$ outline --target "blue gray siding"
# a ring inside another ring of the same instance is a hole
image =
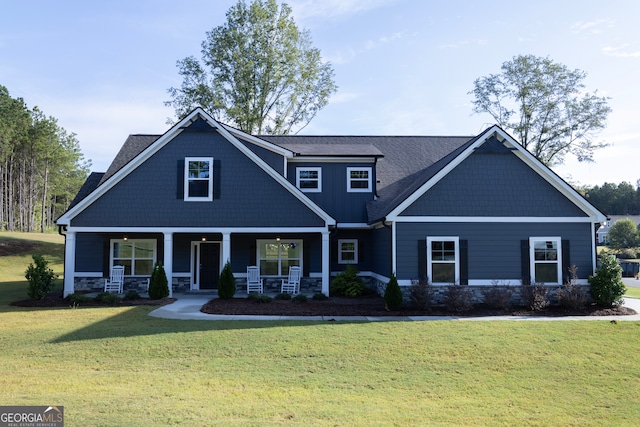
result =
[[[201,227],[323,226],[325,222],[234,146],[216,132],[200,133],[183,133],[179,135],[71,221],[73,226],[186,227]],[[182,193],[184,160],[186,156],[214,158],[214,200],[210,202],[184,202]]]
[[[338,264],[338,240],[343,239],[356,239],[358,242],[358,263],[355,265],[358,271],[372,271],[375,265],[373,256],[373,243],[371,230],[356,230],[342,229],[337,232],[336,235],[332,235],[330,244],[331,270],[332,272],[345,270],[347,264]]]
[[[469,280],[518,279],[522,278],[521,241],[534,237],[553,237],[557,236],[570,241],[570,262],[578,267],[579,278],[586,278],[592,273],[592,258],[591,223],[397,223],[397,276],[402,279],[413,279],[419,276],[419,263],[427,261],[419,255],[418,246],[429,236],[458,236],[460,240],[468,240],[468,268]]]
[[[371,163],[349,163],[291,162],[288,166],[288,180],[296,185],[296,168],[303,167],[320,167],[322,171],[322,191],[304,193],[340,223],[366,223],[368,219],[366,209],[366,203],[374,198],[374,192],[347,192],[347,167],[371,167],[373,175],[372,180],[372,185],[375,189],[375,165]]]
[[[76,236],[76,242],[75,263],[77,272],[103,272],[106,267],[104,262],[105,256],[108,261],[109,253],[109,242],[99,235],[87,233],[78,233]]]
[[[372,230],[372,234],[373,258],[374,264],[372,268],[373,272],[386,277],[390,277],[392,272],[391,269],[391,230],[387,227],[383,227]]]
[[[515,155],[508,153],[475,153],[471,155],[405,210],[401,215],[406,216],[492,216],[505,217],[509,216],[550,217],[583,217],[587,215]]]
[[[284,176],[284,160],[283,156],[274,152],[252,143],[240,139],[239,141],[242,143],[259,157],[280,174]]]

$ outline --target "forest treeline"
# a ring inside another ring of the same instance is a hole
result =
[[[59,126],[55,118],[46,115],[36,107],[29,109],[22,98],[12,98],[7,88],[0,84],[0,230],[33,232],[38,231],[43,232],[54,225],[54,220],[65,211],[88,175],[90,164],[82,155],[76,135]]]
[[[601,186],[587,187],[578,188],[578,191],[590,202],[606,215],[640,215],[640,180],[638,180],[635,187],[626,181],[619,184],[611,183],[605,183]]]

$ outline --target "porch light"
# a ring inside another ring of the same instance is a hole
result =
[[[277,242],[280,242],[281,238],[280,240],[280,236],[277,236],[276,239]]]
[[[123,239],[125,242],[128,241],[128,237],[129,236],[125,235],[124,234]]]
[[[201,241],[205,242],[206,241],[206,237],[204,236],[202,236]]]

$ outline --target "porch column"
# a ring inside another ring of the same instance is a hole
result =
[[[329,297],[330,268],[329,243],[329,232],[322,232],[322,293]]]
[[[74,293],[75,260],[76,242],[76,233],[73,231],[67,231],[65,238],[64,274],[64,281],[63,296],[65,297]]]
[[[172,284],[173,268],[172,264],[173,256],[173,233],[169,232],[164,233],[164,267],[168,282],[169,292],[169,297],[173,297],[173,288]]]
[[[228,233],[222,233],[222,261],[224,265],[227,261],[230,261],[231,253],[230,237],[230,233],[226,232]]]

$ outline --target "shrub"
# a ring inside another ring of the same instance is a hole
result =
[[[109,293],[108,293],[103,292],[98,294],[95,298],[96,301],[105,304],[115,305],[120,299],[118,295]]]
[[[304,303],[302,302],[307,302],[308,298],[306,295],[302,294],[299,294],[294,297],[291,299],[295,302]]]
[[[124,298],[126,300],[136,300],[141,298],[138,292],[134,290],[129,290],[131,291],[128,291]]]
[[[583,308],[586,303],[586,296],[583,287],[577,284],[578,277],[577,274],[577,266],[573,265],[569,269],[569,273],[570,277],[563,287],[558,288],[557,293],[558,301],[561,306],[567,307],[573,309]]]
[[[247,296],[247,300],[248,299],[257,303],[268,303],[272,301],[272,299],[270,296],[262,294],[252,293]]]
[[[541,310],[549,305],[548,294],[549,291],[547,287],[540,283],[533,283],[529,284],[523,284],[522,289],[522,297],[525,304],[530,310],[537,311]]]
[[[425,279],[413,280],[410,291],[412,301],[418,309],[425,311],[430,311],[433,305],[434,289],[428,278],[423,278]]]
[[[231,299],[235,295],[236,289],[235,277],[233,275],[231,268],[230,262],[227,261],[221,273],[220,278],[218,285],[218,294],[219,298],[224,299]]]
[[[620,259],[636,259],[637,255],[636,251],[634,249],[626,248],[628,249],[624,249],[620,250],[617,257]]]
[[[483,289],[482,292],[485,304],[491,308],[501,310],[508,310],[511,305],[511,298],[513,294],[513,290],[509,286],[509,282],[505,283],[501,283],[500,281],[493,281],[491,287]]]
[[[75,293],[72,294],[68,295],[65,299],[70,302],[77,305],[77,304],[90,302],[93,299],[83,294]]]
[[[288,293],[279,293],[275,295],[274,299],[279,300],[290,300],[292,299],[292,295]]]
[[[365,289],[365,283],[357,276],[358,272],[353,264],[348,264],[345,269],[334,278],[331,284],[331,292],[333,295],[356,296],[362,295]]]
[[[460,313],[470,311],[473,307],[473,299],[472,301],[473,294],[471,290],[466,286],[456,284],[452,284],[446,288],[444,295],[444,301],[446,308],[450,311]]]
[[[33,263],[30,263],[25,272],[25,278],[29,281],[28,296],[33,299],[41,300],[50,292],[53,287],[53,282],[58,276],[48,266],[48,261],[41,255],[32,255]]]
[[[590,292],[596,304],[602,307],[610,307],[620,305],[623,301],[623,296],[626,290],[621,278],[622,270],[614,256],[607,256],[602,258],[600,266],[596,271],[594,275],[589,276]]]
[[[157,262],[154,267],[150,280],[149,289],[149,297],[155,300],[164,298],[169,296],[168,280],[165,271],[161,262]]]
[[[324,301],[322,300],[327,300],[329,297],[322,293],[315,293],[312,297],[313,300]]]
[[[383,298],[384,300],[386,310],[390,311],[394,311],[398,310],[402,307],[403,301],[403,297],[402,293],[394,273],[392,276],[386,287]]]

